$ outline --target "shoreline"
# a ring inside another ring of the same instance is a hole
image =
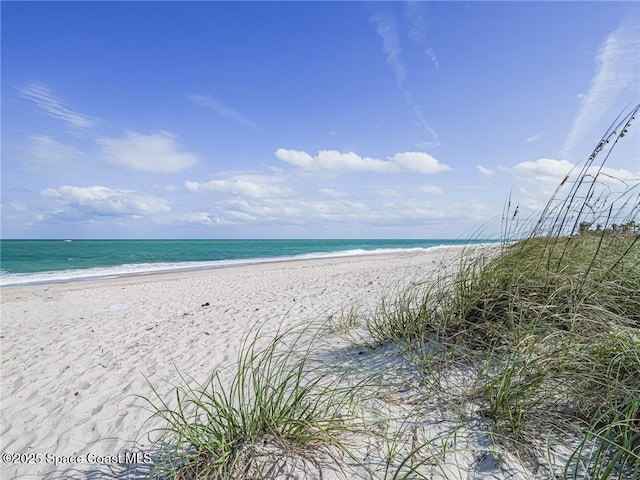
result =
[[[222,261],[202,262],[206,265],[177,266],[172,268],[156,268],[145,270],[143,266],[163,265],[162,263],[154,264],[127,264],[114,267],[95,267],[83,269],[35,272],[26,275],[68,274],[73,276],[67,278],[19,281],[4,284],[0,283],[0,290],[33,286],[39,286],[98,281],[122,278],[140,277],[168,274],[175,274],[258,265],[278,264],[303,261],[344,259],[374,256],[420,254],[451,249],[460,249],[498,245],[499,241],[494,242],[470,243],[466,245],[444,244],[425,248],[389,249],[362,251],[355,253],[348,251],[322,252],[292,256],[239,259]],[[113,269],[115,273],[93,274],[88,273],[97,268]],[[124,271],[118,272],[117,269],[124,267],[135,267],[141,269],[136,271]],[[81,275],[86,272],[86,276]],[[5,280],[0,278],[0,282]]]

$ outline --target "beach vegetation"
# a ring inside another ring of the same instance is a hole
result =
[[[468,246],[453,269],[443,268],[437,277],[411,283],[410,287],[384,297],[369,315],[354,306],[329,317],[323,328],[276,334],[265,346],[258,332],[244,342],[234,372],[217,371],[206,385],[194,387],[190,381],[177,388],[171,403],[154,390],[151,410],[164,421],[162,444],[167,446],[155,464],[165,478],[284,478],[285,465],[321,469],[329,464],[355,467],[347,477],[376,479],[481,478],[483,469],[500,470],[511,478],[586,480],[640,479],[640,235],[638,231],[640,180],[616,179],[603,167],[637,115],[640,106],[624,113],[612,124],[585,163],[563,179],[539,215],[521,221],[519,206],[507,201],[502,217],[502,243],[489,247]],[[320,335],[346,337],[348,345],[340,351],[353,353],[347,369],[317,361],[318,346],[332,343]],[[367,442],[376,446],[379,461],[372,461]],[[324,478],[319,471],[290,478]],[[396,350],[407,368],[400,368],[394,360]],[[367,356],[377,371],[366,373]],[[356,437],[355,446],[344,439]],[[397,392],[403,392],[396,406]]]
[[[564,178],[538,218],[517,225],[518,206],[509,201],[503,215],[503,241],[498,254],[462,256],[457,276],[445,276],[384,304],[366,324],[374,343],[399,342],[424,375],[424,383],[440,388],[440,397],[451,397],[452,390],[440,381],[462,365],[473,380],[453,393],[463,403],[478,402],[478,413],[492,422],[489,430],[496,442],[515,452],[542,477],[603,479],[610,478],[640,478],[640,423],[638,415],[640,402],[640,237],[637,233],[640,182],[613,178],[605,174],[604,163],[637,114],[638,106],[611,126],[580,171]],[[563,456],[552,451],[560,446],[572,445]]]
[[[169,401],[153,388],[154,397],[146,399],[153,415],[162,419],[161,438],[152,478],[181,479],[274,478],[296,468],[318,469],[326,456],[333,451],[327,446],[339,446],[340,435],[348,430],[355,415],[353,398],[360,386],[346,381],[346,375],[325,376],[320,366],[314,363],[310,349],[314,339],[306,338],[307,329],[290,329],[285,332],[279,331],[265,342],[259,327],[247,336],[240,351],[238,361],[230,371],[217,370],[207,384],[201,385],[187,377],[175,389],[175,398]]]

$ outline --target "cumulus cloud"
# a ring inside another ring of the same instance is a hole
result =
[[[615,184],[619,185],[623,183],[628,185],[640,183],[640,171],[631,171],[626,169],[607,167],[606,166],[601,169],[598,179],[604,183],[611,185]],[[594,176],[597,169],[596,167],[591,167],[591,172]]]
[[[291,190],[278,186],[275,179],[270,177],[255,175],[248,175],[246,176],[238,176],[228,179],[213,180],[206,182],[185,181],[185,188],[192,192],[219,192],[254,198],[261,198],[284,197],[291,195]]]
[[[628,93],[630,97],[637,96],[640,92],[640,57],[638,53],[640,49],[640,24],[632,19],[628,19],[617,29],[606,37],[599,50],[596,59],[597,69],[587,93],[581,96],[580,109],[574,120],[570,131],[565,141],[562,152],[562,157],[569,157],[576,146],[608,112],[611,106],[621,94]]]
[[[576,177],[580,171],[574,164],[569,161],[545,158],[541,158],[533,161],[527,161],[521,162],[510,168],[505,169],[516,175],[519,179],[528,181],[534,183],[547,183],[553,181],[559,182],[572,172]],[[602,167],[592,166],[584,172],[588,175],[602,177],[610,177],[625,181],[638,181],[640,178],[640,172],[633,172],[624,168]]]
[[[335,150],[321,150],[315,157],[305,152],[280,148],[276,152],[276,156],[281,160],[306,170],[323,170],[335,172],[344,171],[370,171],[378,173],[388,173],[398,171],[398,165],[392,162],[368,157],[362,157],[352,152],[343,153]]]
[[[123,138],[99,138],[98,143],[102,148],[102,157],[109,162],[125,166],[135,170],[159,173],[173,173],[184,170],[198,163],[198,156],[192,153],[181,152],[177,144],[175,135],[164,131],[159,133],[146,135],[135,132],[127,132]]]
[[[256,123],[244,116],[231,107],[224,105],[210,96],[208,95],[195,95],[188,95],[188,99],[195,104],[213,111],[224,117],[228,118],[248,127],[257,128]]]
[[[48,188],[41,191],[42,195],[49,197],[57,202],[56,208],[76,208],[98,216],[139,216],[162,212],[166,212],[170,210],[168,203],[163,199],[149,194],[128,190],[114,189],[104,186],[98,186],[78,187],[65,185],[58,188]]]
[[[581,201],[585,199],[588,189],[591,193],[590,197],[594,202],[588,201],[588,206],[591,211],[598,208],[598,202],[605,198],[611,201],[626,202],[633,187],[640,184],[640,171],[632,171],[622,168],[592,166],[586,169],[565,160],[542,158],[537,160],[521,162],[511,167],[499,167],[503,171],[508,172],[514,176],[520,197],[517,201],[518,205],[529,211],[539,211],[546,205],[550,197],[558,188],[563,189],[555,199],[559,201],[567,196],[571,188],[577,188],[582,189],[576,194]],[[582,179],[578,185],[578,179]]]
[[[433,174],[451,170],[451,167],[440,162],[432,156],[423,152],[408,152],[398,153],[389,159],[383,160],[370,157],[364,157],[352,152],[343,153],[335,150],[320,150],[317,155],[313,156],[306,152],[302,151],[279,148],[275,153],[276,157],[285,162],[303,169],[308,170],[335,172],[356,172],[395,173],[405,170],[428,174]]]
[[[517,164],[507,170],[514,174],[519,180],[544,186],[551,186],[555,188],[574,168],[574,164],[565,160],[559,160],[547,158],[543,158],[532,161],[525,161]]]
[[[594,166],[582,171],[569,161],[545,158],[521,162],[512,167],[501,169],[511,173],[520,181],[526,184],[536,186],[532,194],[545,195],[552,193],[564,180],[568,186],[577,180],[579,174],[583,175],[588,179],[593,179],[597,177],[597,181],[600,185],[615,189],[625,189],[629,185],[640,183],[640,171],[635,172],[622,168],[605,167],[601,168]]]
[[[420,173],[431,174],[439,173],[452,170],[450,166],[441,163],[431,155],[423,152],[405,152],[396,154],[391,158],[406,169],[411,171],[415,171]]]
[[[65,105],[63,101],[56,96],[51,88],[43,83],[36,82],[32,82],[18,88],[20,96],[29,100],[51,117],[62,121],[74,129],[88,129],[94,127],[96,123],[96,119],[82,114]]]

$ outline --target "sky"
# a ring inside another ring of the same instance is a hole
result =
[[[205,2],[1,2],[2,238],[468,238],[500,235],[500,219],[509,197],[523,218],[534,215],[573,166],[585,161],[612,121],[627,107],[640,103],[640,2]],[[640,125],[634,124],[607,162],[608,174],[640,184]]]

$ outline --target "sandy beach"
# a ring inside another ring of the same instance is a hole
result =
[[[322,321],[349,308],[373,309],[383,297],[395,294],[411,282],[431,277],[446,264],[454,265],[461,248],[448,248],[427,252],[297,261],[184,272],[136,276],[78,282],[2,288],[2,430],[2,478],[95,478],[103,476],[131,452],[149,447],[149,412],[140,396],[151,396],[151,384],[162,394],[170,395],[183,373],[200,382],[205,382],[216,368],[235,362],[242,337],[259,322],[263,322],[265,336],[283,325]]]

